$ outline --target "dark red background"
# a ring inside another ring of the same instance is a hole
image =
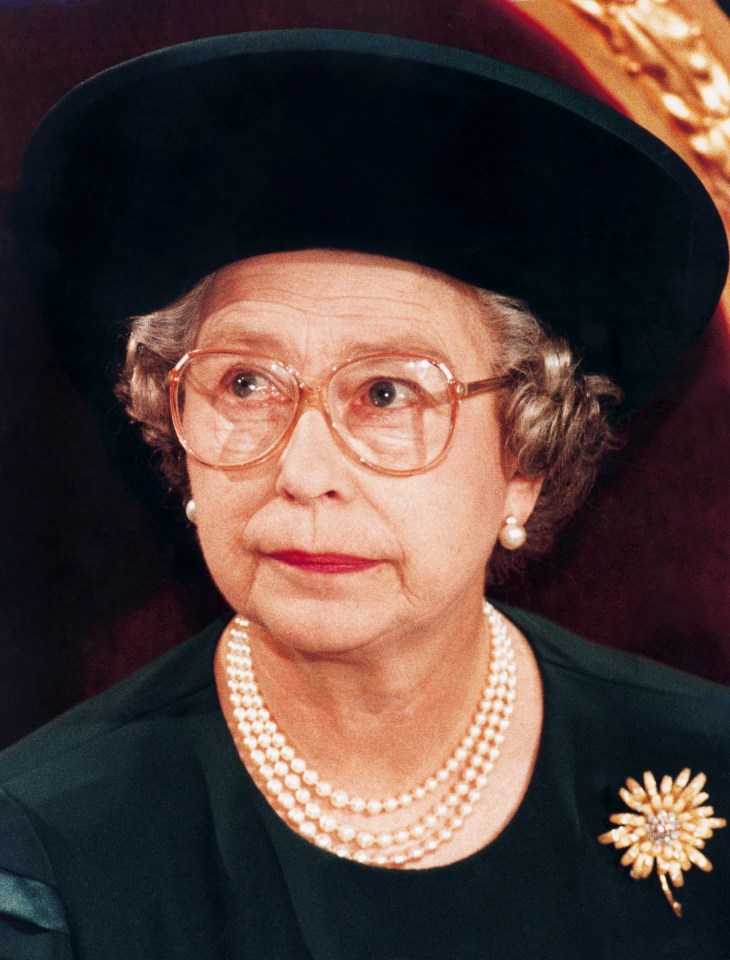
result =
[[[88,408],[60,368],[15,269],[11,237],[3,233],[0,279],[0,574],[3,634],[0,644],[0,744],[8,743],[75,702],[99,690],[185,637],[224,608],[201,565],[177,504],[153,480],[148,456],[116,418]],[[650,406],[633,421],[628,445],[613,458],[592,499],[561,538],[552,555],[502,591],[512,601],[539,612],[602,643],[636,651],[722,682],[730,682],[730,433],[730,347],[727,323],[719,317],[672,373]],[[17,2],[0,3],[0,118],[0,188],[4,199],[18,181],[23,147],[43,113],[72,86],[109,65],[164,45],[218,33],[303,26],[339,27],[402,35],[485,52],[552,75],[611,101],[573,57],[526,20],[517,2],[478,0],[227,0],[210,5],[188,0],[88,0]]]

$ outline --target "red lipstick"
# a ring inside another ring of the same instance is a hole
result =
[[[327,574],[336,574],[356,572],[371,568],[379,564],[379,560],[350,555],[334,553],[318,553],[314,554],[296,550],[286,550],[269,553],[270,557],[287,565],[311,572]]]

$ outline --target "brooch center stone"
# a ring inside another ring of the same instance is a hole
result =
[[[664,846],[671,844],[677,839],[680,827],[679,822],[674,813],[662,810],[657,813],[648,816],[646,822],[646,834],[649,840],[659,845]]]

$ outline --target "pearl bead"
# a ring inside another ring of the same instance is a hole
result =
[[[248,638],[242,617],[234,621],[241,629],[229,629],[227,653],[223,653],[226,663],[226,684],[230,692],[231,715],[237,724],[239,749],[245,748],[262,779],[267,794],[301,835],[323,848],[348,858],[384,866],[400,866],[419,859],[451,840],[454,830],[459,830],[479,799],[487,776],[498,756],[513,709],[516,686],[516,668],[506,621],[485,603],[491,639],[486,681],[477,708],[466,732],[452,754],[444,760],[436,773],[398,796],[369,799],[353,797],[323,781],[299,758],[273,720],[257,687],[251,661]],[[374,817],[409,806],[442,788],[444,793],[424,815],[395,832],[357,831],[352,824],[340,823],[336,814],[323,812],[321,804],[311,801],[310,786],[327,805]],[[370,847],[377,847],[377,856],[368,853]],[[332,837],[336,835],[340,842],[335,848]]]
[[[512,550],[516,550],[523,546],[526,541],[527,535],[523,526],[517,523],[514,518],[510,518],[511,522],[507,520],[499,533],[499,542],[505,549]]]

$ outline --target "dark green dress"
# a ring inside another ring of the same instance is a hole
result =
[[[443,868],[398,872],[358,865],[318,850],[289,830],[267,806],[240,763],[217,702],[211,664],[223,620],[103,694],[69,713],[0,756],[0,959],[5,960],[264,960],[528,960],[532,958],[729,960],[730,956],[730,828],[718,830],[705,849],[715,871],[705,874],[694,866],[678,895],[685,917],[675,918],[654,876],[634,882],[613,848],[597,844],[596,836],[609,828],[608,814],[625,809],[616,792],[629,775],[639,779],[645,770],[674,777],[685,766],[708,775],[707,791],[718,815],[730,816],[730,692],[645,661],[591,645],[532,615],[509,610],[508,614],[533,644],[546,692],[544,732],[532,782],[514,819],[494,842],[465,860]]]

